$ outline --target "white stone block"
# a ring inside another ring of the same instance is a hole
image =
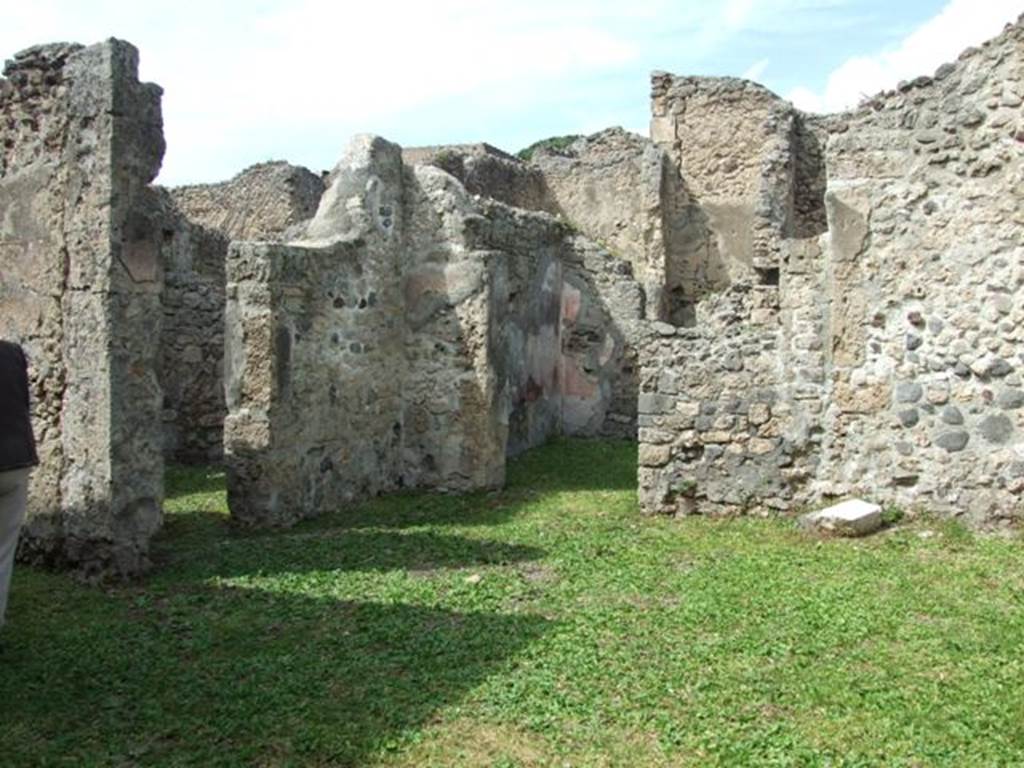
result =
[[[860,536],[869,534],[882,526],[882,508],[878,505],[854,498],[804,516],[802,522],[808,527],[844,536]]]

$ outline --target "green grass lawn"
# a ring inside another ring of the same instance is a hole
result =
[[[98,589],[24,566],[15,572],[7,629],[0,637],[0,766],[521,766],[796,765],[975,766],[1024,765],[1024,542],[973,536],[954,524],[917,520],[864,540],[815,540],[785,521],[641,518],[634,492],[635,446],[618,443],[565,441],[537,450],[512,464],[505,492],[464,496],[398,495],[279,532],[240,532],[228,522],[222,475],[213,469],[171,472],[166,527],[155,547],[155,571],[139,584]]]

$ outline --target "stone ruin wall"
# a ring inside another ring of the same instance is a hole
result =
[[[221,233],[189,222],[177,208],[172,197],[164,192],[168,215],[165,279],[162,301],[163,323],[160,341],[160,363],[159,376],[163,393],[162,426],[165,459],[184,464],[221,460],[223,454],[223,421],[226,414],[223,393],[223,333],[225,294],[224,266],[229,240]]]
[[[822,448],[821,490],[838,494],[874,491],[896,503],[964,513],[975,521],[1020,518],[1020,494],[1024,487],[1024,393],[1022,389],[1024,296],[1024,161],[1024,25],[1018,24],[977,50],[967,51],[956,64],[874,100],[832,129],[825,154],[830,177],[826,198],[831,236],[828,251],[832,298],[826,347],[833,389]]]
[[[675,175],[667,154],[648,139],[614,128],[578,140],[564,150],[537,149],[530,163],[539,170],[544,181],[545,193],[543,208],[563,218],[587,237],[596,241],[631,267],[632,274],[644,288],[644,315],[651,319],[666,319],[666,265],[673,257],[672,243],[668,237],[663,205],[664,189]]]
[[[253,165],[227,182],[179,187],[164,192],[168,218],[163,303],[164,320],[161,341],[161,383],[164,394],[163,416],[165,455],[168,460],[186,464],[219,461],[223,458],[223,424],[226,414],[223,382],[225,278],[225,263],[230,240],[280,240],[288,229],[312,217],[323,191],[323,179],[309,171],[280,161]]]
[[[389,315],[397,306],[397,291],[383,291],[380,276],[388,272],[389,250],[379,248],[377,263],[368,263],[365,250],[348,242],[315,249],[280,244],[232,244],[228,265],[227,403],[229,411],[224,430],[230,507],[235,518],[249,524],[288,524],[304,516],[398,487],[400,456],[401,358],[401,339]]]
[[[509,205],[530,210],[546,210],[546,182],[540,170],[486,143],[402,148],[403,162],[409,166],[430,165],[437,167],[457,178],[470,194],[490,198]]]
[[[282,524],[385,491],[415,487],[451,490],[497,487],[504,481],[505,458],[558,434],[632,434],[635,422],[636,360],[627,339],[637,336],[642,313],[641,290],[630,278],[628,265],[549,215],[470,194],[456,177],[430,164],[405,166],[400,148],[376,137],[359,137],[336,168],[315,217],[288,244],[233,243],[229,253],[227,326],[228,414],[225,430],[231,508],[236,517],[254,524]]]
[[[507,383],[507,409],[510,428],[507,453],[513,456],[558,434],[574,436],[607,436],[635,439],[638,369],[635,342],[642,332],[643,289],[633,278],[629,263],[588,238],[575,233],[566,223],[541,212],[530,212],[492,202],[482,207],[486,245],[502,253],[496,322],[502,336],[498,342],[499,378]]]
[[[403,150],[406,162],[430,164],[454,174],[475,196],[507,205],[505,211],[485,201],[500,247],[511,251],[518,258],[509,262],[510,276],[520,283],[511,289],[510,333],[522,333],[529,325],[530,349],[524,353],[525,367],[511,365],[513,406],[509,451],[513,455],[553,433],[550,424],[558,421],[566,434],[636,438],[637,344],[643,333],[637,317],[671,317],[679,291],[670,294],[665,278],[687,254],[680,252],[690,241],[665,233],[687,230],[673,221],[674,205],[688,197],[667,154],[650,140],[615,128],[580,139],[564,150],[537,150],[528,164],[485,145],[456,145]],[[528,274],[547,273],[548,298],[564,295],[566,315],[559,324],[548,318],[539,327],[548,340],[542,343],[534,324],[544,312],[536,302],[545,291],[524,291]],[[498,165],[502,172],[478,172]],[[555,215],[557,222],[536,214]]]
[[[228,183],[168,191],[149,187],[163,153],[158,88],[137,83],[135,50],[125,43],[40,46],[17,55],[0,80],[1,334],[25,341],[32,363],[34,414],[42,462],[34,481],[22,557],[126,574],[140,570],[160,516],[163,448],[177,461],[217,457],[223,416],[233,512],[246,522],[277,524],[402,486],[462,490],[501,484],[506,457],[562,434],[640,436],[640,502],[647,512],[784,512],[849,495],[967,515],[975,523],[1015,518],[1024,481],[1020,320],[1022,193],[1021,24],[955,63],[840,116],[808,117],[753,83],[654,75],[652,142],[612,129],[525,164],[485,146],[407,150],[373,139],[325,179],[280,163],[257,166]],[[221,356],[227,365],[226,402],[221,402]]]
[[[163,302],[165,318],[162,340],[161,379],[164,391],[165,453],[170,460],[185,463],[220,461],[223,455],[223,423],[226,413],[223,391],[223,335],[225,296],[225,264],[229,241],[236,239],[279,240],[289,228],[312,216],[323,190],[323,179],[305,169],[278,161],[252,166],[225,183],[179,187],[168,191],[176,218],[173,228],[172,257],[167,260]]]
[[[787,510],[794,502],[792,486],[812,474],[815,464],[816,415],[825,399],[821,333],[820,250],[815,237],[803,237],[816,210],[803,184],[822,175],[813,165],[817,157],[800,158],[801,149],[813,142],[801,128],[802,118],[790,105],[755,83],[729,78],[679,78],[656,72],[652,79],[652,137],[661,142],[676,164],[685,195],[676,210],[678,249],[687,256],[676,261],[668,275],[686,310],[673,316],[673,323],[654,323],[641,349],[642,369],[639,408],[639,494],[646,510],[686,513]]]
[[[766,252],[778,254],[778,278],[758,267],[760,248],[753,248],[753,274],[730,273],[729,285],[698,303],[695,328],[654,327],[642,355],[639,482],[642,505],[649,511],[705,512],[789,510],[855,494],[884,503],[963,514],[976,523],[1018,518],[1024,455],[1021,377],[1021,244],[1024,125],[1021,108],[1024,37],[1019,23],[978,50],[967,51],[957,63],[872,100],[853,113],[820,118],[801,115],[782,103],[763,111],[763,150],[783,183],[761,188],[760,210],[769,215],[758,231],[779,233]],[[672,114],[692,114],[690,98],[704,105],[702,81],[686,80],[678,102],[659,96],[676,88],[675,82],[655,78],[655,134],[672,143]],[[696,199],[711,183],[687,177]],[[813,203],[822,188],[824,205]],[[823,212],[828,231],[820,235]]]
[[[147,186],[158,170],[163,151],[159,87],[137,82],[137,51],[127,43],[111,40],[88,48],[67,44],[40,46],[22,52],[6,65],[0,83],[0,280],[0,336],[24,342],[29,358],[34,421],[41,463],[34,474],[20,555],[33,561],[74,564],[86,572],[135,573],[145,564],[148,540],[161,520],[162,478],[159,425],[160,396],[153,339],[159,337],[162,275],[160,205]]]
[[[279,241],[289,229],[311,218],[314,214],[325,188],[323,178],[307,169],[281,161],[271,161],[254,165],[242,171],[228,181],[220,183],[179,186],[169,190],[176,206],[190,223],[222,234],[230,240],[265,241]]]
[[[770,244],[780,222],[773,216],[779,179],[771,164],[781,162],[791,118],[785,104],[760,85],[731,78],[673,77],[662,72],[652,75],[651,138],[671,155],[688,196],[676,218],[680,224],[690,223],[690,258],[684,259],[670,279],[682,289],[684,299],[693,304],[708,292],[717,292],[734,283],[751,279],[756,259],[758,267],[772,267]]]

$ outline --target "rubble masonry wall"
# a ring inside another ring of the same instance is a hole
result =
[[[160,429],[161,394],[157,380],[154,338],[160,337],[162,271],[160,206],[147,186],[158,170],[163,151],[159,88],[137,82],[137,51],[127,43],[111,40],[88,48],[65,44],[39,46],[22,52],[6,65],[0,86],[0,206],[4,211],[0,233],[0,335],[23,343],[30,359],[34,427],[38,437],[41,463],[33,476],[20,556],[29,560],[72,564],[86,572],[134,573],[144,568],[149,538],[159,526],[163,491]]]
[[[762,126],[748,126],[748,135],[762,137],[762,179],[756,207],[764,221],[753,226],[752,272],[726,270],[729,282],[697,305],[695,327],[653,326],[644,347],[640,402],[640,501],[649,511],[712,512],[788,510],[850,495],[965,515],[978,524],[1019,517],[1019,494],[1024,488],[1020,315],[1022,251],[1020,243],[1022,164],[1022,28],[1019,23],[980,49],[967,51],[957,63],[873,99],[853,113],[825,117],[803,116],[781,101],[759,112]],[[721,94],[720,81],[674,80],[655,77],[655,126],[671,140],[672,115],[706,115],[706,137],[719,133],[718,110],[707,111],[708,94]],[[732,178],[698,156],[684,173],[697,201],[717,187],[749,189],[757,177],[741,159]]]

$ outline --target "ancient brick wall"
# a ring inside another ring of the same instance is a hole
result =
[[[513,206],[534,210],[545,209],[545,181],[538,169],[486,143],[449,145],[403,148],[403,160],[408,166],[433,165],[456,177],[471,194],[487,197]]]
[[[828,171],[826,265],[830,312],[825,344],[833,390],[827,405],[820,492],[871,494],[903,504],[960,512],[977,521],[1020,517],[1020,494],[1024,487],[1024,420],[1021,372],[1024,338],[1020,335],[1024,208],[1024,27],[1019,23],[979,49],[967,51],[958,62],[870,101],[855,113],[834,118],[825,152]]]
[[[20,553],[28,559],[71,563],[86,571],[136,572],[144,566],[149,538],[159,525],[162,488],[159,418],[162,395],[155,375],[155,338],[159,336],[162,271],[161,209],[148,185],[157,172],[164,149],[160,112],[160,89],[137,81],[137,51],[127,43],[113,40],[86,48],[75,45],[39,46],[16,55],[0,81],[0,255],[0,335],[23,342],[30,356],[34,423],[42,459],[31,484],[29,510]]]
[[[179,187],[163,192],[168,221],[163,302],[164,321],[161,342],[160,376],[165,398],[163,414],[165,456],[178,463],[198,463],[222,460],[223,452],[223,423],[226,413],[223,390],[225,271],[228,245],[231,240],[281,240],[287,230],[312,217],[323,191],[323,179],[305,169],[282,162],[256,164],[223,183]]]
[[[235,517],[247,523],[280,525],[400,486],[404,365],[400,265],[403,168],[399,148],[380,139],[357,138],[298,245],[232,243],[228,256],[225,355],[227,416],[224,436],[230,506]]]
[[[754,154],[762,169],[755,220],[743,225],[752,238],[752,272],[731,271],[728,285],[698,301],[692,330],[656,324],[644,344],[640,402],[640,497],[648,511],[714,512],[791,510],[831,498],[860,495],[877,501],[951,512],[985,523],[1019,516],[1019,494],[1023,490],[1021,344],[1018,329],[1021,259],[1024,37],[1020,23],[935,74],[874,98],[853,113],[818,118],[801,115],[786,104],[757,112],[765,97],[754,87],[750,113],[762,117],[764,148],[751,154],[743,143],[734,167],[727,159],[739,85],[705,87],[691,79],[655,78],[654,130],[676,142],[684,124],[700,151],[691,159],[683,141],[678,143],[685,181],[702,207],[717,188],[735,195],[757,187]]]
[[[644,310],[649,319],[664,319],[667,315],[666,262],[681,257],[675,252],[671,234],[666,232],[663,204],[666,188],[678,175],[665,152],[649,140],[618,128],[613,128],[578,140],[564,150],[537,149],[531,161],[541,172],[545,186],[545,209],[562,217],[581,233],[631,265],[632,273],[644,288]]]
[[[626,262],[575,233],[553,216],[473,196],[455,176],[430,165],[403,166],[400,148],[376,137],[358,137],[338,167],[314,217],[289,245],[233,243],[228,262],[226,450],[232,511],[252,523],[282,524],[400,486],[459,491],[502,484],[506,457],[559,434],[634,436],[637,370],[634,343],[642,316],[642,294]]]

